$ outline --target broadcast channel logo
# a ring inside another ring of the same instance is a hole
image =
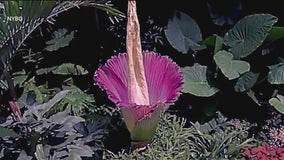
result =
[[[0,3],[0,15],[1,19],[4,18],[8,21],[23,21],[23,17],[21,16],[15,15],[11,16],[7,16],[5,13],[5,7],[3,3]]]

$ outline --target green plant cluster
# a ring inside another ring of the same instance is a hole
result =
[[[74,82],[74,77],[89,74],[87,70],[79,65],[71,63],[64,63],[52,66],[42,67],[41,64],[48,54],[54,54],[62,48],[69,46],[76,33],[75,31],[69,31],[64,28],[55,29],[52,25],[56,22],[56,18],[61,12],[66,12],[73,8],[88,7],[93,7],[104,11],[108,14],[110,19],[114,19],[118,20],[124,16],[121,12],[111,7],[113,5],[108,1],[95,1],[97,0],[83,1],[79,0],[73,1],[63,1],[59,0],[49,1],[43,0],[39,1],[1,1],[0,26],[0,120],[0,159],[17,159],[21,160],[38,159],[72,159],[93,158],[100,159],[103,146],[103,141],[109,128],[111,128],[109,117],[113,116],[118,111],[111,107],[105,106],[96,106],[93,95],[81,90]],[[30,37],[50,37],[39,51],[34,52],[33,47],[29,46]],[[62,81],[58,86],[53,86],[48,83],[48,80],[40,81],[40,77],[46,75],[55,75],[64,77]],[[14,70],[12,63],[13,58],[18,58],[25,66],[19,70]],[[16,16],[21,16],[21,18],[16,20],[10,18]]]
[[[258,140],[248,136],[248,129],[254,125],[247,122],[241,122],[237,119],[229,120],[219,113],[217,117],[206,123],[202,124],[198,122],[194,123],[189,128],[185,127],[186,119],[169,114],[165,114],[158,126],[155,136],[150,144],[145,149],[139,150],[134,150],[131,154],[124,150],[124,151],[117,153],[105,150],[104,159],[123,160],[133,159],[142,160],[170,160],[174,159],[179,160],[183,160],[187,159],[194,160],[198,159],[203,160],[225,160],[238,159],[242,158],[242,149],[246,147],[253,146]]]
[[[15,159],[19,156],[18,159],[32,159],[32,157],[36,157],[38,159],[58,159],[81,157],[93,157],[97,150],[102,149],[100,136],[103,130],[98,128],[101,126],[93,126],[93,130],[91,131],[84,130],[84,125],[91,125],[84,122],[86,120],[77,116],[72,116],[68,108],[61,112],[55,112],[52,108],[55,104],[62,100],[70,91],[68,90],[58,92],[52,99],[45,103],[33,106],[27,106],[23,108],[25,111],[22,116],[18,117],[18,121],[13,121],[12,116],[8,117],[6,121],[1,124],[1,151],[0,158]],[[93,143],[92,147],[88,146],[89,143]],[[97,123],[92,125],[98,125]]]

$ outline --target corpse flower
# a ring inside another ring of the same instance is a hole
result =
[[[132,142],[132,147],[136,144],[140,145],[140,147],[148,143],[152,138],[155,133],[156,128],[162,114],[166,109],[176,101],[180,94],[182,83],[182,74],[178,65],[172,61],[169,57],[160,55],[154,52],[142,52],[139,33],[139,25],[136,13],[136,5],[135,1],[129,0],[128,5],[127,41],[127,53],[122,53],[115,56],[108,60],[106,64],[102,66],[95,72],[94,79],[96,83],[101,89],[106,91],[108,98],[120,108],[126,125],[130,133]]]

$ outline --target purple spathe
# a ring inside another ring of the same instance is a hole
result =
[[[94,79],[96,84],[103,90],[105,90],[110,100],[116,104],[117,106],[121,108],[123,116],[130,133],[147,131],[148,130],[152,132],[157,123],[159,115],[166,109],[165,107],[173,104],[179,97],[182,86],[183,77],[181,72],[179,66],[168,57],[166,56],[161,56],[154,52],[143,52],[143,62],[145,71],[145,75],[149,94],[149,100],[150,104],[142,105],[138,105],[134,103],[129,102],[127,83],[128,77],[128,62],[126,53],[122,53],[115,56],[108,60],[106,64],[102,66],[95,72]],[[156,118],[153,119],[154,123],[152,125],[151,118],[154,114]],[[148,139],[142,136],[137,136],[143,139]]]

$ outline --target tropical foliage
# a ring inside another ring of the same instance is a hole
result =
[[[131,138],[122,109],[108,99],[108,95],[100,90],[93,78],[96,70],[109,63],[108,59],[115,55],[125,55],[126,42],[126,2],[112,0],[75,0],[71,1],[55,0],[42,0],[36,1],[14,0],[16,1],[0,1],[0,159],[152,159],[193,159],[215,160],[238,159],[246,160],[257,159],[279,159],[283,158],[284,138],[284,89],[284,67],[283,46],[284,30],[283,18],[274,12],[243,12],[243,1],[206,1],[209,22],[199,18],[194,9],[189,10],[175,5],[182,3],[191,4],[191,2],[162,2],[172,7],[165,8],[165,15],[162,9],[157,13],[157,7],[146,1],[138,1],[138,12],[141,28],[141,39],[142,49],[146,52],[153,51],[157,61],[150,57],[152,68],[148,67],[147,73],[149,77],[161,77],[159,67],[170,67],[169,62],[181,67],[180,72],[183,77],[181,93],[166,92],[168,86],[182,83],[172,80],[162,87],[163,79],[152,80],[150,85],[155,87],[155,93],[170,95],[176,102],[170,101],[171,107],[165,106],[161,109],[165,113],[159,122],[153,138],[146,147],[133,150],[131,146]],[[146,117],[141,128],[150,128]],[[163,77],[168,79],[176,74],[170,72]],[[122,97],[124,92],[114,89]],[[112,68],[119,70],[119,65],[113,65]],[[138,135],[143,135],[143,130],[139,130]],[[260,111],[265,112],[264,115],[257,115]],[[225,12],[219,11],[226,5]],[[181,97],[176,100],[172,95]],[[209,27],[213,25],[217,28]]]
[[[265,66],[254,66],[255,59],[252,57],[258,57],[259,52],[263,53],[265,49],[264,46],[272,43],[281,37],[275,35],[274,32],[283,27],[278,27],[274,26],[278,19],[278,18],[270,14],[255,14],[246,16],[238,21],[235,25],[222,35],[215,34],[203,40],[195,37],[201,37],[201,32],[195,21],[190,16],[180,12],[175,12],[172,18],[169,20],[165,34],[171,45],[178,51],[184,54],[189,54],[198,55],[201,50],[206,50],[211,57],[214,64],[200,65],[197,60],[193,66],[188,66],[184,67],[183,71],[185,78],[183,92],[202,97],[208,97],[212,96],[218,92],[222,92],[222,87],[220,79],[230,81],[234,84],[231,86],[237,93],[245,93],[252,98],[258,103],[267,103],[269,102],[258,102],[261,101],[252,95],[256,94],[253,86],[268,82],[271,85],[276,85],[274,90],[278,90],[280,84],[283,84],[283,67],[281,57],[276,57],[281,61],[274,61],[275,64],[270,66],[263,64]],[[269,94],[266,96],[271,96],[269,103],[279,111],[283,109],[281,94],[272,95],[261,90],[262,94]],[[259,68],[264,69],[262,68],[269,67],[269,72],[259,71]],[[177,31],[181,33],[179,40],[176,35]],[[180,43],[180,39],[184,39],[189,42]],[[190,44],[194,42],[195,46]],[[199,49],[195,49],[197,45]]]

